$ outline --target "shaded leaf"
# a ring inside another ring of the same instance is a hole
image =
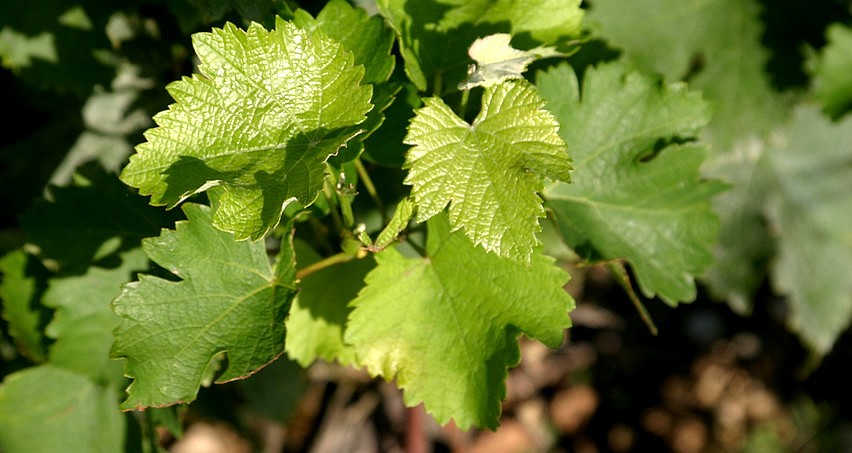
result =
[[[769,218],[778,238],[778,251],[771,275],[774,286],[781,293],[787,295],[791,308],[789,323],[807,345],[820,355],[828,353],[835,341],[852,320],[852,280],[848,277],[852,264],[852,185],[852,118],[834,125],[813,108],[796,109],[794,119],[784,137],[765,154],[766,166],[771,175],[767,204]]]
[[[351,311],[349,304],[357,296],[358,292],[364,285],[364,278],[375,265],[373,258],[366,258],[349,261],[325,268],[304,277],[299,285],[300,291],[293,303],[286,323],[288,334],[286,349],[288,356],[306,368],[318,358],[331,362],[335,360],[343,364],[351,364],[354,360],[354,351],[343,340],[347,319]],[[310,256],[300,250],[299,261],[301,267],[321,258],[313,252]]]
[[[475,39],[496,33],[509,33],[519,38],[519,45],[524,48],[530,48],[540,45],[559,44],[580,34],[583,15],[579,0],[516,0],[478,1],[456,0],[445,1],[429,0],[379,0],[377,4],[382,14],[397,33],[400,41],[400,51],[405,62],[406,74],[422,92],[429,87],[433,93],[440,95],[454,89],[465,78],[468,58],[464,53]]]
[[[0,302],[2,302],[2,317],[8,324],[9,335],[13,338],[19,351],[35,362],[43,362],[46,358],[46,339],[42,332],[50,313],[38,304],[45,287],[48,274],[33,257],[22,250],[15,250],[0,258]]]
[[[83,453],[98,452],[111,453],[124,451],[125,418],[116,407],[116,388],[99,386],[84,376],[53,365],[41,365],[8,375],[0,386],[0,450],[10,453],[25,452],[58,452]]]
[[[263,242],[236,242],[232,235],[213,228],[211,208],[189,203],[183,209],[189,220],[177,222],[175,231],[164,230],[160,236],[143,240],[143,249],[150,258],[179,277],[180,281],[170,281],[148,275],[141,275],[138,282],[128,283],[113,304],[113,309],[122,319],[111,354],[127,359],[125,374],[134,379],[128,388],[128,399],[121,404],[124,409],[169,405],[193,400],[211,362],[222,354],[226,356],[215,382],[224,382],[248,376],[278,357],[284,350],[284,322],[294,291],[295,272],[291,244],[285,240],[276,266],[270,265]]]
[[[374,246],[378,249],[383,249],[392,244],[407,227],[414,214],[414,205],[410,198],[403,198],[397,205],[393,215],[389,222],[377,237]]]
[[[828,44],[818,55],[809,62],[814,79],[813,83],[815,96],[823,105],[826,112],[835,119],[852,109],[852,55],[852,27],[845,26],[840,24],[833,24],[827,28],[827,36]]]
[[[153,208],[117,179],[116,175],[106,173],[94,164],[78,169],[76,185],[51,188],[51,199],[37,201],[22,217],[22,223],[28,235],[28,242],[37,249],[37,256],[53,269],[67,274],[85,272],[91,263],[113,257],[114,253],[137,248],[142,238],[154,236],[164,227],[171,226],[180,216],[179,212],[164,213],[162,209]]]
[[[714,248],[715,261],[704,275],[703,280],[715,297],[725,300],[732,309],[743,315],[751,313],[755,295],[763,284],[768,273],[769,264],[775,254],[776,243],[773,237],[767,234],[768,221],[764,212],[769,190],[768,175],[761,164],[767,145],[763,140],[754,139],[739,143],[723,154],[713,156],[709,161],[705,173],[708,177],[717,178],[730,184],[730,190],[713,199],[713,206],[721,221],[718,242]]]
[[[368,83],[381,83],[387,81],[391,74],[395,65],[395,59],[390,53],[394,40],[394,33],[379,16],[368,16],[365,10],[354,7],[344,0],[332,0],[325,5],[315,19],[303,10],[297,11],[294,22],[301,27],[310,30],[317,27],[330,37],[336,40],[347,50],[352,52],[356,63],[364,65],[365,70],[363,82]]]
[[[629,72],[620,64],[608,64],[586,70],[582,92],[572,71],[566,64],[539,75],[538,86],[561,125],[560,134],[572,149],[576,170],[572,184],[556,183],[548,187],[544,194],[550,208],[555,212],[562,233],[570,246],[592,259],[623,259],[631,264],[643,294],[649,297],[657,295],[670,304],[694,299],[696,292],[694,279],[712,263],[711,246],[715,240],[718,221],[710,206],[711,197],[724,188],[720,183],[700,181],[699,169],[707,150],[701,145],[681,145],[676,142],[694,139],[709,118],[708,106],[696,92],[688,92],[683,84],[663,86],[636,72]]]
[[[589,20],[600,24],[601,34],[616,46],[624,49],[624,55],[644,71],[660,73],[669,81],[688,79],[692,89],[701,89],[706,99],[713,103],[713,116],[705,133],[714,145],[714,153],[723,153],[739,140],[767,133],[786,116],[784,103],[771,86],[764,68],[769,55],[761,43],[763,28],[760,18],[760,6],[758,0],[713,0],[698,2],[685,2],[677,0],[640,0],[627,2],[615,0],[597,0],[589,11]]]
[[[51,365],[59,366],[89,377],[91,381],[104,385],[110,384],[117,385],[123,382],[122,363],[108,357],[113,341],[113,330],[119,325],[120,319],[110,308],[110,302],[120,294],[121,285],[134,278],[134,272],[148,269],[148,260],[140,247],[121,254],[119,266],[109,269],[91,266],[84,275],[51,279],[42,301],[45,306],[55,309],[55,314],[46,331],[47,335],[56,340],[51,346],[49,357]]]

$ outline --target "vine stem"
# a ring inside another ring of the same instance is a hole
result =
[[[358,157],[354,162],[358,174],[360,179],[368,193],[371,197],[379,210],[384,224],[388,223],[387,213],[384,205],[379,196],[375,186],[366,169],[360,159]]]
[[[407,240],[406,242],[420,255],[427,258],[428,254],[425,247],[412,240]]]
[[[458,116],[464,120],[466,112],[470,94],[470,89],[462,90],[461,98],[459,106],[459,111]]]
[[[614,274],[618,283],[627,293],[630,300],[639,313],[641,318],[646,325],[653,336],[658,336],[658,329],[646,308],[639,298],[634,289],[623,263],[619,261],[615,262],[611,261],[607,263],[608,269]]]
[[[353,256],[343,252],[341,252],[327,257],[319,261],[305,267],[296,272],[296,278],[301,279],[315,272],[337,264],[347,262],[353,259]]]
[[[336,194],[335,189],[331,186],[327,178],[323,188],[323,192],[329,204],[329,211],[337,231],[342,231],[345,229],[341,215],[336,209],[339,205],[340,201]]]
[[[161,445],[159,437],[158,438],[156,427],[157,425],[153,419],[150,410],[143,411],[145,423],[147,424],[146,430],[147,432],[145,433],[152,448],[158,450]]]

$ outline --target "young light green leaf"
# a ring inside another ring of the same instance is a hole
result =
[[[400,234],[408,225],[414,213],[414,205],[410,198],[407,197],[399,201],[391,219],[386,226],[380,233],[377,238],[374,245],[376,249],[381,250],[389,246],[398,238]]]
[[[354,302],[344,340],[355,348],[359,364],[366,366],[370,373],[392,379],[403,389],[406,404],[413,407],[422,401],[429,412],[441,423],[446,423],[452,418],[460,428],[466,429],[472,425],[492,428],[498,425],[501,401],[505,395],[504,383],[508,367],[516,365],[520,357],[516,338],[522,333],[553,347],[561,343],[564,329],[570,326],[569,312],[574,306],[573,300],[563,288],[569,277],[547,257],[534,253],[528,267],[483,251],[462,234],[452,232],[445,216],[441,214],[428,222],[427,258],[407,259],[393,247],[377,254],[378,267],[368,274],[365,287]]]
[[[791,310],[788,322],[811,349],[819,355],[826,354],[852,319],[852,280],[849,273],[852,268],[852,151],[852,118],[834,125],[813,108],[799,108],[794,115],[794,119],[782,140],[774,144],[764,156],[771,181],[766,204],[773,229],[778,238],[777,257],[771,272],[773,285],[780,293],[788,295]]]
[[[183,208],[189,221],[177,222],[175,230],[164,230],[159,237],[143,240],[143,249],[152,260],[179,277],[180,281],[171,281],[148,275],[141,275],[138,282],[127,284],[113,304],[113,309],[123,320],[116,330],[112,356],[127,358],[125,374],[134,379],[127,390],[129,398],[121,404],[124,410],[193,401],[208,366],[215,357],[225,354],[224,367],[215,382],[224,382],[248,376],[273,360],[283,352],[285,335],[284,320],[295,292],[294,258],[290,241],[284,240],[277,265],[271,267],[263,242],[235,241],[232,235],[213,228],[211,207],[187,203]]]
[[[469,68],[469,74],[466,80],[458,85],[460,90],[466,90],[478,86],[489,87],[506,80],[523,78],[523,74],[526,70],[528,65],[537,59],[561,55],[552,48],[541,47],[527,51],[516,49],[510,46],[511,35],[504,33],[499,33],[477,39],[469,48],[468,54],[477,63]]]
[[[395,58],[391,53],[394,40],[394,33],[379,16],[369,16],[364,9],[354,7],[344,0],[332,0],[324,6],[315,19],[305,10],[297,10],[293,22],[302,28],[311,31],[318,29],[341,44],[344,49],[353,53],[356,64],[364,65],[365,71],[363,82],[373,84],[372,102],[374,107],[360,127],[364,132],[359,136],[357,141],[351,142],[329,161],[334,167],[357,158],[363,150],[362,142],[385,122],[383,111],[390,106],[401,86],[395,83],[386,83],[390,77],[395,66]]]
[[[454,230],[461,229],[477,244],[500,256],[528,263],[533,249],[537,244],[536,232],[541,231],[537,218],[545,216],[539,193],[544,187],[544,177],[565,181],[570,181],[572,165],[565,144],[558,134],[558,124],[551,113],[544,109],[544,102],[531,85],[525,82],[508,81],[486,89],[482,101],[482,109],[471,125],[461,119],[439,98],[428,98],[411,123],[404,143],[414,145],[408,152],[405,167],[411,169],[404,183],[413,185],[412,194],[417,206],[417,219],[421,222],[439,213],[449,205],[449,219]]]
[[[712,263],[711,246],[715,239],[718,220],[711,210],[710,198],[724,188],[720,183],[700,181],[699,167],[707,154],[703,146],[669,144],[677,141],[693,139],[709,119],[709,109],[698,93],[687,92],[684,85],[661,86],[636,72],[628,72],[622,65],[610,64],[586,70],[581,94],[574,72],[565,64],[538,76],[538,87],[562,126],[559,133],[571,145],[577,171],[572,184],[556,183],[548,187],[544,194],[559,221],[560,228],[568,243],[582,254],[601,259],[624,259],[631,264],[643,293],[649,297],[657,295],[670,304],[694,299],[696,293],[694,278]]]
[[[810,63],[814,79],[814,90],[816,98],[822,103],[826,112],[835,119],[852,109],[852,55],[852,28],[836,23],[827,28],[827,46]]]
[[[59,367],[48,364],[30,368],[8,375],[0,386],[0,450],[7,452],[68,452],[73,453],[125,451],[125,418],[116,407],[116,388],[97,385],[87,377]]]
[[[319,30],[309,32],[279,19],[275,29],[268,31],[254,22],[244,31],[231,24],[211,32],[193,35],[193,44],[200,60],[199,74],[171,83],[167,89],[177,102],[153,118],[159,126],[145,132],[146,142],[139,145],[121,175],[123,181],[151,197],[151,204],[172,207],[191,195],[217,185],[226,189],[214,217],[215,227],[234,233],[237,239],[260,238],[279,223],[285,204],[294,199],[304,206],[312,204],[323,184],[326,160],[351,138],[360,133],[354,126],[364,121],[370,108],[371,87],[360,85],[365,69],[354,65],[352,54]]]

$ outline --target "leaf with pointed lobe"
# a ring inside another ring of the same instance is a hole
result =
[[[352,303],[353,308],[344,339],[354,347],[358,363],[366,367],[371,374],[394,380],[404,392],[404,400],[409,407],[424,402],[426,410],[442,424],[452,419],[462,430],[472,426],[495,428],[498,424],[501,400],[505,397],[505,382],[508,367],[517,365],[520,355],[517,340],[521,333],[555,348],[562,342],[564,329],[572,325],[567,313],[574,308],[574,301],[563,288],[568,279],[568,275],[554,264],[554,260],[537,253],[531,256],[529,266],[488,253],[476,246],[461,232],[452,232],[445,214],[428,220],[427,257],[409,259],[392,247],[376,255],[377,267],[366,276],[366,286]]]
[[[558,124],[550,112],[544,109],[544,101],[529,83],[514,81],[507,81],[484,90],[480,114],[470,124],[460,118],[439,98],[427,98],[412,121],[404,142],[413,146],[407,154],[405,166],[410,170],[405,182],[412,186],[412,194],[417,206],[417,220],[421,222],[439,213],[449,206],[449,220],[454,230],[462,229],[473,242],[502,257],[529,263],[533,248],[539,243],[535,235],[541,228],[537,220],[545,214],[538,192],[544,189],[545,178],[570,181],[572,167],[566,146],[558,134]]]
[[[127,389],[128,397],[121,406],[124,410],[193,401],[211,362],[224,358],[215,382],[223,382],[246,377],[277,358],[284,350],[285,327],[284,320],[295,292],[295,265],[290,240],[283,240],[277,263],[271,265],[263,241],[236,241],[233,236],[212,227],[212,208],[191,203],[182,206],[188,220],[178,222],[173,230],[163,230],[160,236],[143,240],[143,248],[150,259],[174,274],[180,280],[172,281],[149,275],[140,275],[138,281],[127,284],[113,303],[113,310],[123,319],[116,331],[111,356],[126,358],[125,374],[134,380]]]
[[[145,132],[146,142],[140,144],[121,175],[123,181],[151,197],[151,204],[173,207],[191,195],[218,185],[226,189],[213,220],[216,227],[234,234],[237,239],[259,239],[279,223],[285,205],[293,200],[304,206],[310,205],[322,188],[326,170],[325,162],[352,138],[362,132],[356,126],[364,121],[370,109],[371,87],[362,85],[364,70],[342,46],[319,30],[307,31],[279,18],[275,29],[268,31],[255,22],[244,31],[229,23],[222,28],[193,36],[193,44],[200,61],[199,74],[172,83],[166,88],[177,102],[153,118],[158,126]]]
[[[591,259],[625,259],[635,272],[642,292],[649,297],[657,295],[670,304],[692,300],[696,294],[695,280],[713,261],[712,248],[719,222],[710,205],[712,197],[726,187],[719,182],[702,180],[699,169],[708,152],[703,145],[681,142],[693,140],[709,119],[709,109],[698,93],[687,91],[683,84],[662,85],[619,64],[607,64],[586,70],[582,90],[571,68],[563,64],[539,75],[537,86],[561,125],[560,134],[571,147],[577,169],[572,184],[558,182],[548,186],[544,193],[548,205],[554,212],[568,244]]]

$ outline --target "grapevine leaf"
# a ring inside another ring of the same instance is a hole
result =
[[[237,239],[258,239],[279,223],[285,204],[293,200],[306,207],[312,203],[323,186],[326,160],[360,131],[353,127],[362,122],[370,108],[371,86],[361,86],[363,67],[354,65],[353,56],[319,30],[308,31],[279,19],[276,28],[269,32],[255,22],[244,31],[229,23],[224,28],[194,35],[193,44],[200,60],[199,74],[169,84],[168,91],[177,102],[153,118],[159,126],[145,132],[146,142],[139,145],[121,175],[122,180],[151,197],[151,204],[173,207],[190,195],[218,185],[226,189],[212,221],[217,228],[234,233]]]
[[[781,98],[772,88],[764,68],[769,54],[761,44],[762,30],[758,0],[713,0],[698,2],[685,2],[678,0],[639,0],[627,2],[615,0],[600,0],[589,10],[589,20],[600,24],[601,34],[612,41],[615,46],[623,48],[625,56],[643,71],[661,73],[668,81],[680,80],[689,77],[690,87],[702,90],[704,97],[714,104],[714,113],[706,132],[714,144],[715,152],[725,152],[736,142],[753,134],[767,133],[780,121],[786,117],[786,110]]]
[[[261,370],[250,379],[238,381],[237,386],[246,403],[252,413],[285,423],[289,422],[302,401],[302,397],[309,385],[309,380],[306,370],[294,361],[282,357]]]
[[[164,213],[162,209],[152,208],[112,174],[107,174],[95,164],[78,168],[75,185],[51,188],[51,200],[39,200],[22,216],[22,222],[28,234],[28,242],[37,249],[37,254],[46,265],[65,274],[85,272],[91,263],[106,259],[118,252],[137,248],[142,238],[156,235],[161,228],[170,226],[180,217],[178,212]]]
[[[731,189],[713,199],[713,208],[721,220],[718,241],[714,249],[714,263],[706,272],[703,279],[714,296],[727,302],[734,311],[744,315],[751,312],[754,296],[765,281],[770,261],[775,253],[775,243],[771,235],[767,235],[764,208],[769,190],[768,173],[761,169],[766,146],[763,140],[755,139],[741,142],[732,147],[730,151],[709,160],[706,176],[723,180],[731,185]]]
[[[390,54],[394,39],[393,31],[386,26],[384,21],[378,16],[370,17],[364,9],[354,7],[344,0],[332,0],[321,10],[315,19],[303,10],[297,10],[294,22],[302,28],[310,30],[317,27],[330,37],[335,39],[347,50],[353,52],[356,63],[364,65],[365,71],[363,82],[368,83],[381,83],[387,81],[393,71],[395,64],[395,58]]]
[[[504,33],[498,33],[475,40],[468,50],[469,56],[477,63],[469,68],[469,74],[466,80],[459,85],[460,90],[470,89],[476,86],[492,86],[503,81],[513,79],[521,79],[529,64],[538,59],[561,55],[552,48],[541,47],[527,51],[515,49],[510,45],[511,35]]]
[[[828,44],[816,58],[809,62],[814,76],[814,90],[816,98],[822,103],[826,112],[832,117],[836,119],[852,108],[852,57],[852,28],[839,24],[833,24],[827,28],[827,36]]]
[[[649,297],[657,295],[670,304],[694,299],[696,292],[693,279],[712,263],[711,245],[715,238],[718,221],[710,208],[711,197],[724,188],[720,183],[700,181],[699,168],[707,151],[698,145],[679,145],[670,143],[694,138],[709,118],[709,109],[698,93],[689,93],[683,84],[660,86],[636,72],[628,72],[620,65],[610,64],[587,70],[581,94],[575,75],[566,64],[538,76],[538,87],[563,126],[560,132],[565,141],[571,144],[577,170],[572,184],[556,183],[548,187],[544,194],[559,221],[560,228],[570,246],[601,259],[626,259],[634,269],[642,292]]]
[[[418,208],[417,219],[421,222],[441,212],[449,204],[450,222],[454,230],[461,229],[477,244],[503,257],[529,262],[534,247],[537,243],[536,232],[541,230],[537,219],[545,215],[538,192],[544,189],[544,177],[566,181],[570,180],[571,162],[564,143],[558,134],[558,124],[532,86],[525,82],[508,81],[485,90],[482,101],[482,110],[471,125],[461,119],[439,98],[428,98],[411,123],[404,143],[414,145],[409,151],[405,165],[410,171],[405,182],[413,186],[412,194]]]
[[[778,236],[778,252],[771,274],[773,284],[779,292],[788,295],[791,308],[789,319],[791,326],[814,351],[821,355],[828,352],[837,338],[849,324],[852,317],[852,280],[848,277],[852,265],[852,186],[852,118],[834,125],[813,108],[799,108],[796,112],[785,139],[775,144],[764,156],[772,179],[767,202],[769,219]]]
[[[380,250],[385,248],[395,242],[402,231],[406,229],[414,213],[414,206],[410,198],[404,198],[398,204],[391,219],[383,230],[378,235],[374,246]]]
[[[52,63],[56,63],[58,59],[54,41],[54,37],[51,33],[44,32],[32,37],[28,36],[9,27],[3,27],[0,31],[0,62],[4,68],[15,70],[19,70],[31,66],[32,60],[37,59]]]
[[[508,367],[517,364],[520,359],[517,338],[521,332],[554,348],[562,341],[564,329],[570,326],[569,312],[575,304],[563,287],[569,277],[548,258],[535,253],[529,267],[485,252],[460,233],[452,232],[445,216],[436,216],[428,222],[427,258],[407,259],[393,247],[376,255],[378,266],[366,276],[366,286],[355,300],[344,339],[354,346],[359,364],[366,366],[370,373],[392,379],[403,389],[406,405],[413,406],[422,401],[429,412],[442,424],[452,418],[463,430],[472,425],[492,428],[497,426]]]
[[[287,355],[306,368],[317,359],[322,359],[330,362],[336,360],[344,364],[354,363],[354,350],[343,342],[343,335],[346,325],[346,321],[351,309],[348,305],[355,297],[364,284],[364,278],[375,265],[374,259],[368,258],[355,260],[328,267],[308,275],[301,280],[299,294],[292,304],[286,326],[288,334],[286,348]],[[319,259],[315,252],[309,255],[300,250],[299,255],[300,266]]]
[[[176,230],[164,230],[159,237],[143,240],[143,249],[151,259],[181,279],[177,282],[142,274],[137,282],[127,284],[113,304],[113,309],[123,320],[116,330],[112,356],[127,358],[125,374],[134,379],[127,390],[129,397],[121,406],[125,409],[168,405],[194,399],[209,363],[220,354],[226,354],[225,366],[215,381],[224,382],[244,377],[258,370],[280,355],[284,347],[284,320],[294,293],[294,259],[289,241],[284,241],[277,266],[270,266],[263,242],[238,242],[233,236],[211,227],[212,208],[188,203],[183,208],[188,220],[176,223]]]
[[[381,13],[397,33],[407,75],[421,91],[425,91],[429,85],[436,94],[443,94],[444,88],[453,89],[466,77],[467,47],[477,38],[497,33],[509,33],[519,38],[523,47],[530,48],[540,45],[557,44],[564,40],[578,36],[582,29],[583,11],[580,7],[580,0],[516,0],[478,1],[456,0],[447,1],[379,0],[377,4]]]
[[[80,99],[85,99],[96,85],[107,86],[115,73],[115,65],[110,65],[103,57],[110,44],[105,32],[107,23],[113,10],[109,8],[99,8],[91,4],[70,3],[59,0],[47,0],[37,3],[0,2],[0,65],[13,71],[22,82],[37,89],[76,94]]]
[[[415,114],[414,110],[422,105],[422,100],[413,84],[408,83],[403,86],[400,93],[395,98],[392,103],[384,112],[385,119],[381,127],[364,140],[364,151],[363,158],[375,163],[398,168],[404,163],[405,155],[408,147],[403,142],[406,133],[406,129]]]
[[[18,350],[35,362],[43,362],[46,358],[45,338],[42,332],[49,314],[45,309],[36,303],[40,299],[46,285],[47,273],[45,269],[39,265],[38,261],[22,250],[15,250],[0,258],[0,302],[2,302],[2,317],[8,324],[9,333],[15,341]]]
[[[391,106],[395,99],[396,94],[400,91],[402,85],[398,83],[389,82],[375,85],[372,101],[374,108],[368,115],[366,120],[358,126],[364,131],[364,132],[341,149],[336,155],[331,157],[328,162],[332,167],[336,169],[360,156],[364,149],[364,141],[373,135],[385,122],[385,110]],[[402,147],[403,145],[398,141],[397,146]]]
[[[125,418],[116,407],[116,388],[99,386],[85,376],[52,365],[39,365],[8,375],[0,387],[0,450],[7,452],[113,452],[124,451]]]
[[[140,247],[121,254],[121,264],[114,268],[91,267],[84,275],[51,279],[42,300],[43,305],[56,309],[55,314],[46,331],[49,337],[56,339],[50,349],[50,363],[87,376],[93,381],[105,385],[111,383],[120,384],[123,379],[121,362],[109,359],[109,351],[113,341],[113,331],[121,321],[109,308],[111,301],[119,294],[121,285],[132,278],[134,272],[148,268],[148,260]]]
[[[365,69],[363,82],[373,84],[373,109],[361,126],[364,132],[356,143],[351,143],[340,151],[330,162],[335,166],[358,157],[363,149],[361,142],[380,126],[384,121],[383,111],[393,102],[395,95],[401,87],[397,84],[386,84],[395,66],[395,58],[390,54],[394,39],[394,33],[379,16],[369,17],[363,8],[355,8],[343,0],[332,0],[322,9],[315,19],[303,10],[297,10],[293,22],[307,30],[319,29],[342,45],[344,49],[353,52],[355,63],[363,65]]]

